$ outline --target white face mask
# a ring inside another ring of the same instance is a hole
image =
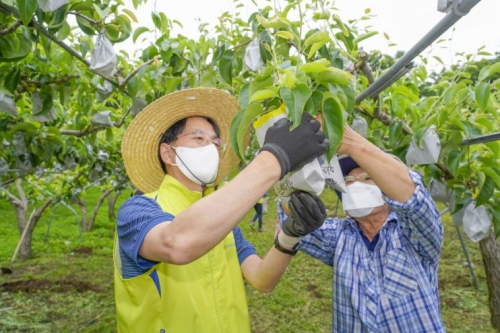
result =
[[[170,164],[173,166],[177,166],[186,177],[192,181],[200,185],[211,185],[215,180],[217,176],[219,163],[219,154],[215,144],[210,144],[206,146],[193,148],[180,146],[176,147],[171,146],[175,151],[177,158],[177,164]]]
[[[347,187],[347,193],[342,194],[342,204],[344,209],[350,216],[355,218],[368,216],[376,207],[382,206],[384,203],[381,190],[375,185],[367,184],[357,181]]]

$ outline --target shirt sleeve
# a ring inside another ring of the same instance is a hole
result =
[[[235,238],[235,244],[240,265],[243,263],[245,259],[251,255],[256,254],[256,251],[254,246],[249,242],[245,239],[240,228],[236,226],[233,230],[234,240]]]
[[[314,258],[319,260],[328,265],[333,267],[333,259],[338,237],[340,219],[330,218],[325,220],[324,224],[322,226],[306,236],[302,237],[298,249]],[[281,202],[279,200],[277,205],[278,215],[278,224],[281,226],[287,216],[283,210]]]
[[[420,176],[416,173],[410,170],[410,175],[416,187],[413,195],[407,202],[403,203],[393,200],[384,195],[386,201],[397,216],[404,236],[419,254],[434,263],[438,263],[443,237],[443,227],[440,219],[440,215],[432,198],[423,185]]]
[[[141,269],[146,270],[157,264],[158,262],[147,260],[139,256],[139,249],[145,237],[150,230],[157,225],[163,222],[170,221],[174,219],[173,215],[163,211],[156,201],[144,196],[134,196],[126,201],[119,209],[117,220],[117,230],[119,246],[123,254]]]

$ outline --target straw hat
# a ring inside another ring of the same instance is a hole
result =
[[[133,120],[127,129],[122,140],[121,151],[126,171],[131,181],[141,192],[148,193],[158,189],[165,176],[158,159],[159,142],[162,134],[176,122],[184,118],[196,116],[208,117],[214,120],[220,129],[220,137],[229,145],[229,131],[232,118],[240,109],[239,104],[235,97],[218,89],[204,88],[194,88],[175,92],[161,97],[144,108]],[[238,159],[229,146],[225,151],[220,157],[218,174],[215,184],[217,184],[227,176],[238,164]]]

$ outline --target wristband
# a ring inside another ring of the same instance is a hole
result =
[[[282,247],[278,239],[278,236],[276,236],[274,242],[274,247],[279,251],[286,254],[293,256],[295,256],[298,250],[295,248],[298,246],[295,246],[293,250],[290,250],[286,248]]]

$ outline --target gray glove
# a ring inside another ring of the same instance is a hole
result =
[[[320,130],[320,123],[315,120],[309,121],[312,117],[305,111],[302,116],[301,124],[295,130],[290,131],[291,122],[284,118],[279,120],[271,127],[267,131],[263,145],[260,151],[268,151],[275,155],[279,162],[281,167],[281,180],[289,171],[295,171],[315,158],[324,154],[329,146],[329,141],[325,139],[324,135]]]
[[[282,231],[287,235],[293,237],[302,237],[312,232],[318,228],[323,224],[326,217],[326,212],[325,207],[321,199],[317,196],[308,192],[302,191],[296,191],[291,194],[291,198],[289,203],[290,215],[284,222],[282,226]]]

